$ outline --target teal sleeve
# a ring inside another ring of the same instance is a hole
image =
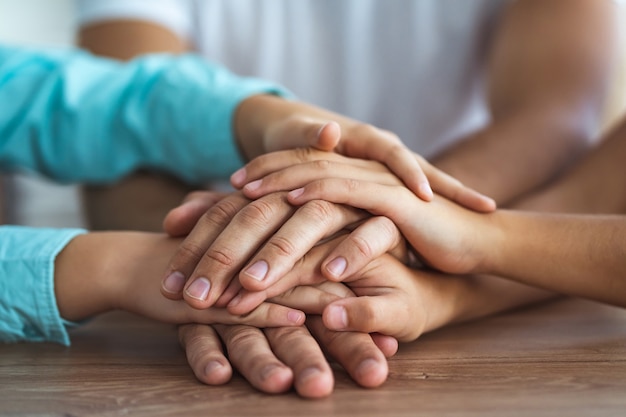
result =
[[[69,338],[66,327],[68,323],[61,318],[57,307],[54,289],[54,261],[58,253],[76,236],[85,232],[80,229],[40,229],[17,226],[0,226],[0,342],[46,341],[69,345]]]
[[[238,104],[249,96],[262,93],[289,95],[286,91],[271,83],[252,78],[238,77],[224,68],[210,63],[194,55],[177,56],[159,55],[148,56],[126,63],[100,58],[75,50],[54,50],[42,51],[0,46],[0,169],[7,171],[26,170],[36,172],[61,182],[77,182],[104,183],[114,181],[139,168],[165,171],[191,183],[226,177],[243,163],[233,136],[233,115]]]

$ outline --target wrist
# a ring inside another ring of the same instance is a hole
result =
[[[60,315],[66,320],[75,321],[83,320],[89,317],[112,309],[113,294],[115,286],[114,277],[108,280],[107,267],[110,258],[105,233],[88,233],[74,238],[68,244],[58,255],[55,261],[54,280],[55,294]]]
[[[258,94],[250,97],[242,101],[237,108],[234,118],[234,127],[235,139],[241,153],[246,160],[251,160],[267,152],[264,148],[264,139],[265,133],[269,126],[282,118],[287,117],[289,113],[284,105],[286,100],[276,96],[265,94]]]

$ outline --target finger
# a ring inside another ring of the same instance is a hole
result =
[[[385,165],[416,195],[426,201],[431,201],[433,193],[429,183],[429,179],[411,150],[393,133],[368,124],[362,124],[344,135],[338,147],[339,151],[348,156],[370,160],[379,161]]]
[[[345,369],[355,382],[364,387],[378,387],[386,380],[388,373],[388,365],[385,357],[375,344],[369,334],[353,332],[335,332],[327,329],[319,316],[312,316],[307,319],[307,326],[318,341],[319,345]]]
[[[283,294],[297,286],[312,285],[325,281],[325,279],[320,272],[320,265],[326,254],[336,245],[340,238],[335,239],[313,248],[299,260],[292,270],[287,273],[279,280],[268,288],[263,290],[255,291],[243,290],[228,304],[227,308],[232,314],[239,315],[247,314],[261,304],[265,300]]]
[[[266,337],[260,329],[248,326],[239,326],[216,325],[215,328],[225,344],[231,364],[237,369],[250,384],[261,391],[268,393],[281,393],[290,389],[293,382],[293,373],[291,369],[278,359],[271,349]]]
[[[388,358],[393,356],[397,353],[398,347],[398,341],[396,338],[378,333],[371,333],[372,340],[381,351],[387,359]]]
[[[211,207],[227,195],[222,193],[207,191],[199,191],[188,194],[181,205],[169,211],[163,222],[163,227],[165,232],[172,237],[180,237],[189,234],[202,215]]]
[[[239,274],[239,280],[242,286],[248,290],[255,291],[266,289],[283,277],[308,252],[323,239],[334,234],[345,227],[362,219],[367,214],[362,211],[346,206],[333,204],[322,200],[313,200],[299,207],[292,217],[283,224],[278,231],[269,238],[266,243],[252,258]],[[292,284],[297,285],[298,281]]]
[[[231,182],[234,187],[241,188],[248,183],[262,178],[271,173],[293,166],[320,160],[336,161],[363,167],[370,167],[379,171],[387,169],[382,164],[371,161],[352,158],[347,158],[336,153],[322,151],[309,147],[273,152],[261,155],[251,161],[231,176]]]
[[[296,116],[288,118],[280,123],[275,123],[273,127],[269,129],[265,136],[265,148],[267,152],[271,152],[296,148],[301,147],[313,147],[320,150],[327,151],[331,151],[336,147],[339,142],[341,134],[341,130],[338,123],[331,121],[321,121],[306,117]]]
[[[399,230],[388,217],[376,216],[365,221],[353,231],[328,255],[321,268],[322,273],[329,279],[333,281],[348,280],[373,260],[399,246],[404,242]]]
[[[323,125],[319,130],[317,136],[314,140],[310,145],[315,148],[324,151],[332,151],[336,147],[340,140],[341,136],[341,130],[340,125],[336,122],[331,121]]]
[[[242,191],[247,198],[255,199],[275,191],[289,191],[303,186],[313,181],[326,178],[357,178],[362,181],[372,182],[391,185],[402,185],[401,181],[394,175],[385,170],[384,171],[352,164],[347,164],[343,162],[337,162],[324,159],[291,166],[269,174],[261,179],[249,183],[244,186]]]
[[[243,290],[228,304],[227,308],[231,313],[239,315],[246,314],[255,308],[266,299],[274,297],[284,293],[298,286],[311,285],[315,285],[324,282],[325,278],[320,271],[320,266],[322,261],[331,250],[343,239],[343,234],[313,248],[301,258],[293,268],[280,279],[268,288],[263,290],[255,291]]]
[[[298,147],[314,147],[326,151],[331,151],[339,142],[341,133],[340,126],[335,122],[299,116],[293,116],[272,124],[266,131],[264,138],[264,149],[268,152],[297,148]]]
[[[213,307],[208,309],[200,310],[187,306],[189,309],[186,322],[193,322],[209,324],[244,324],[259,327],[267,327],[296,326],[303,325],[305,321],[305,314],[301,311],[288,307],[272,303],[262,303],[246,315],[241,315],[231,314],[226,308],[217,308]]]
[[[416,204],[419,200],[403,186],[386,185],[377,183],[350,179],[329,178],[312,182],[304,187],[289,192],[287,196],[288,201],[295,205],[301,205],[313,200],[322,200],[338,204],[342,204],[366,210],[373,214],[390,218],[395,224],[400,225],[406,222],[416,215],[418,206]]]
[[[294,372],[294,383],[296,390],[301,396],[309,398],[320,398],[330,395],[334,386],[334,380],[333,373],[320,348],[305,326],[298,327],[286,327],[265,329],[266,336],[275,355]]]
[[[300,310],[308,314],[314,314],[321,315],[326,306],[336,300],[350,296],[354,296],[354,293],[348,289],[345,285],[339,283],[326,282],[313,286],[308,285],[304,286],[298,286],[269,299],[269,302]],[[328,285],[332,286],[329,289]]]
[[[429,164],[419,156],[416,156],[417,159],[423,161],[424,168],[430,180],[431,185],[436,192],[450,200],[455,202],[469,209],[480,212],[493,212],[496,208],[496,203],[493,199],[482,194],[475,190],[464,185],[458,180],[433,166]]]
[[[161,292],[166,298],[177,299],[183,298],[183,290],[188,279],[213,242],[234,217],[249,201],[239,193],[235,193],[219,201],[201,216],[193,230],[183,241],[171,259],[161,285]]]
[[[260,246],[272,236],[275,232],[294,212],[295,208],[287,203],[284,195],[275,193],[249,203],[238,212],[208,247],[196,263],[196,267],[190,274],[184,290],[184,299],[195,308],[208,308],[220,297],[231,281]],[[201,241],[201,248],[207,247],[205,243]]]
[[[229,381],[232,375],[232,369],[230,363],[224,355],[221,340],[215,331],[211,326],[199,324],[189,324],[179,326],[178,331],[179,341],[186,354],[187,359],[197,379],[206,384],[213,385],[220,385]]]
[[[338,331],[354,331],[368,333],[379,333],[392,336],[401,341],[412,341],[422,332],[415,331],[408,325],[412,318],[408,316],[408,311],[405,300],[400,298],[397,293],[391,292],[374,296],[365,296],[353,297],[336,301],[327,306],[324,310],[323,317],[324,324],[328,329]]]

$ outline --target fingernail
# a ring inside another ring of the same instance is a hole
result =
[[[223,368],[223,364],[218,361],[210,361],[206,366],[204,370],[205,375],[207,376],[211,374],[213,372],[218,369]]]
[[[329,273],[334,277],[339,278],[343,274],[346,269],[347,265],[347,260],[343,257],[337,257],[327,264],[326,268]]]
[[[167,276],[163,281],[162,288],[169,293],[176,294],[182,292],[185,282],[186,282],[184,274],[178,271],[174,271]]]
[[[292,190],[292,191],[288,193],[288,196],[294,199],[296,199],[303,194],[304,190],[304,188],[297,188],[299,189]]]
[[[265,277],[267,273],[269,268],[268,264],[264,261],[257,261],[248,268],[246,269],[245,273],[258,281],[262,281]]]
[[[366,359],[360,363],[356,370],[356,374],[361,377],[365,376],[367,374],[375,368],[378,367],[378,362],[373,359],[370,358]]]
[[[288,320],[293,323],[296,324],[300,324],[298,323],[302,322],[303,317],[303,313],[298,311],[289,311],[287,315]]]
[[[316,367],[309,367],[302,371],[299,376],[298,379],[301,384],[305,383],[316,376],[321,374],[321,370]]]
[[[328,307],[327,315],[328,313],[328,323],[333,330],[342,330],[347,328],[348,324],[348,320],[347,313],[346,309],[342,306],[334,306],[332,305]]]
[[[432,199],[433,195],[432,189],[428,183],[421,183],[418,188],[420,193],[423,197],[430,199],[428,200]]]
[[[231,183],[236,186],[240,186],[241,185],[245,182],[247,175],[245,167],[243,167],[238,170],[231,175]]]
[[[206,278],[202,277],[197,279],[187,288],[186,293],[189,297],[203,301],[207,299],[209,291],[211,286],[210,281]]]
[[[262,181],[263,180],[256,180],[249,183],[244,186],[244,190],[249,191],[255,191],[260,188]]]
[[[274,373],[283,369],[281,366],[275,364],[271,364],[263,368],[260,374],[262,380],[266,380],[274,374]]]
[[[236,306],[240,302],[242,298],[241,294],[238,294],[228,303],[227,307],[232,307]]]

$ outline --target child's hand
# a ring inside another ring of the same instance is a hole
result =
[[[223,308],[197,310],[182,301],[167,300],[159,293],[158,280],[168,259],[181,241],[153,233],[119,232],[90,233],[76,237],[61,251],[55,262],[55,292],[61,316],[67,320],[78,321],[109,310],[120,309],[168,323],[200,323],[247,324],[260,327],[287,326],[296,326],[304,324],[305,318],[303,312],[275,304],[265,303],[248,316],[234,316]]]
[[[334,178],[318,180],[289,193],[289,201],[296,205],[321,199],[330,202],[348,205],[366,210],[375,215],[384,216],[392,220],[422,260],[431,266],[445,272],[463,274],[482,271],[486,262],[485,256],[490,252],[486,246],[487,242],[499,241],[494,237],[498,229],[492,226],[492,215],[476,213],[463,208],[441,197],[436,197],[431,203],[425,203],[417,198],[404,187],[351,179]],[[358,242],[365,238],[356,236],[336,248],[323,264],[322,269],[329,279],[338,281],[348,278],[370,260],[361,253]],[[359,233],[358,228],[352,235]]]
[[[297,287],[292,290],[270,299],[274,302],[300,309],[311,315],[323,313],[323,321],[326,328],[335,331],[354,331],[366,333],[379,333],[405,342],[415,340],[423,333],[438,326],[449,307],[439,296],[439,291],[443,278],[437,274],[421,270],[411,269],[390,255],[383,255],[372,262],[360,271],[350,282],[336,283],[327,281],[317,285]]]

